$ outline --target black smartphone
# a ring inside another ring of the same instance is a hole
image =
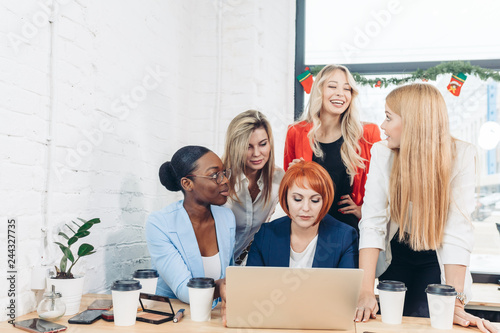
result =
[[[106,310],[86,310],[73,317],[68,320],[68,323],[73,324],[90,324],[101,318],[102,313]]]
[[[67,327],[62,325],[41,319],[37,318],[32,318],[34,319],[29,319],[13,323],[13,326],[20,329],[31,332],[46,333],[52,333],[59,332],[63,331],[67,329]]]
[[[98,300],[94,300],[88,307],[89,310],[110,310],[112,306],[112,300],[110,299],[96,299]]]

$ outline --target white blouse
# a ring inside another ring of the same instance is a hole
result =
[[[451,201],[447,220],[444,231],[443,243],[436,251],[437,256],[441,271],[441,282],[445,283],[444,264],[454,264],[467,266],[464,290],[470,300],[470,291],[472,280],[468,266],[470,265],[470,256],[473,246],[473,227],[470,216],[474,210],[475,174],[476,152],[475,147],[468,143],[456,140],[456,155],[451,177]],[[392,258],[390,242],[398,230],[398,224],[390,219],[389,181],[393,160],[393,152],[387,145],[387,141],[382,141],[374,144],[371,150],[371,164],[365,188],[364,203],[362,207],[362,218],[359,224],[360,234],[359,248],[377,248],[381,250],[377,265],[376,275],[380,276],[391,263]]]
[[[221,265],[220,260],[219,253],[218,253],[213,256],[207,257],[202,256],[203,265],[204,267],[205,277],[212,278],[216,280],[220,279],[221,273]]]
[[[238,258],[243,251],[250,243],[259,229],[262,223],[269,222],[278,202],[278,196],[279,186],[284,174],[284,170],[276,166],[272,183],[271,197],[266,205],[262,191],[264,184],[261,176],[257,182],[260,191],[253,203],[248,188],[249,182],[244,174],[240,179],[239,186],[235,189],[240,202],[236,202],[229,198],[225,206],[232,210],[236,219],[236,239],[234,251],[234,259]]]
[[[317,234],[311,241],[303,252],[295,252],[290,245],[290,257],[289,268],[311,268],[314,260],[314,256],[316,251],[318,236]]]

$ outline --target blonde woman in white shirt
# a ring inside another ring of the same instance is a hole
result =
[[[247,253],[254,236],[264,222],[269,222],[277,204],[279,186],[284,174],[283,170],[275,165],[274,146],[271,124],[261,112],[253,110],[249,110],[239,114],[230,123],[226,135],[225,150],[222,160],[226,168],[231,168],[233,174],[229,182],[230,195],[226,206],[232,210],[236,218],[236,241],[234,255],[235,263],[240,265],[245,263]]]
[[[359,267],[364,269],[364,278],[355,321],[365,321],[376,316],[378,308],[374,293],[374,281],[376,277],[404,282],[408,288],[405,301],[404,315],[429,317],[425,288],[429,283],[443,283],[453,286],[458,293],[455,305],[454,323],[464,326],[477,326],[482,332],[496,332],[495,328],[487,321],[466,313],[464,309],[472,282],[468,267],[473,244],[473,229],[470,217],[474,209],[475,149],[472,145],[455,139],[450,135],[446,105],[440,91],[428,84],[413,84],[396,88],[387,96],[385,110],[386,118],[381,127],[388,139],[373,146],[370,171],[368,176],[360,226],[360,254]]]

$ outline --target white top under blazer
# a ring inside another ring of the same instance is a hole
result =
[[[203,265],[204,267],[205,277],[210,278],[214,278],[212,279],[217,280],[221,278],[221,265],[220,260],[219,253],[209,257],[202,256]]]
[[[456,154],[451,177],[451,201],[444,231],[443,243],[436,251],[441,273],[441,282],[445,283],[445,273],[443,264],[454,264],[467,266],[464,288],[468,300],[471,299],[472,278],[469,270],[470,258],[473,247],[473,226],[471,222],[471,215],[474,210],[475,202],[474,194],[475,190],[475,174],[476,150],[474,146],[468,143],[456,140]],[[390,242],[396,233],[399,227],[395,222],[390,220],[389,180],[394,156],[393,152],[387,145],[387,141],[382,141],[374,144],[371,150],[371,164],[365,188],[364,203],[362,207],[362,218],[359,224],[360,234],[359,248],[377,248],[381,250],[377,264],[376,277],[380,276],[390,264],[392,259]]]

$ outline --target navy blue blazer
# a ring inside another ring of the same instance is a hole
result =
[[[358,268],[358,238],[356,230],[350,226],[339,221],[327,214],[319,224],[317,244],[312,267],[329,268]],[[284,216],[269,223],[263,223],[255,237],[248,254],[247,266],[260,266],[289,267],[290,254],[291,220],[288,216]]]

